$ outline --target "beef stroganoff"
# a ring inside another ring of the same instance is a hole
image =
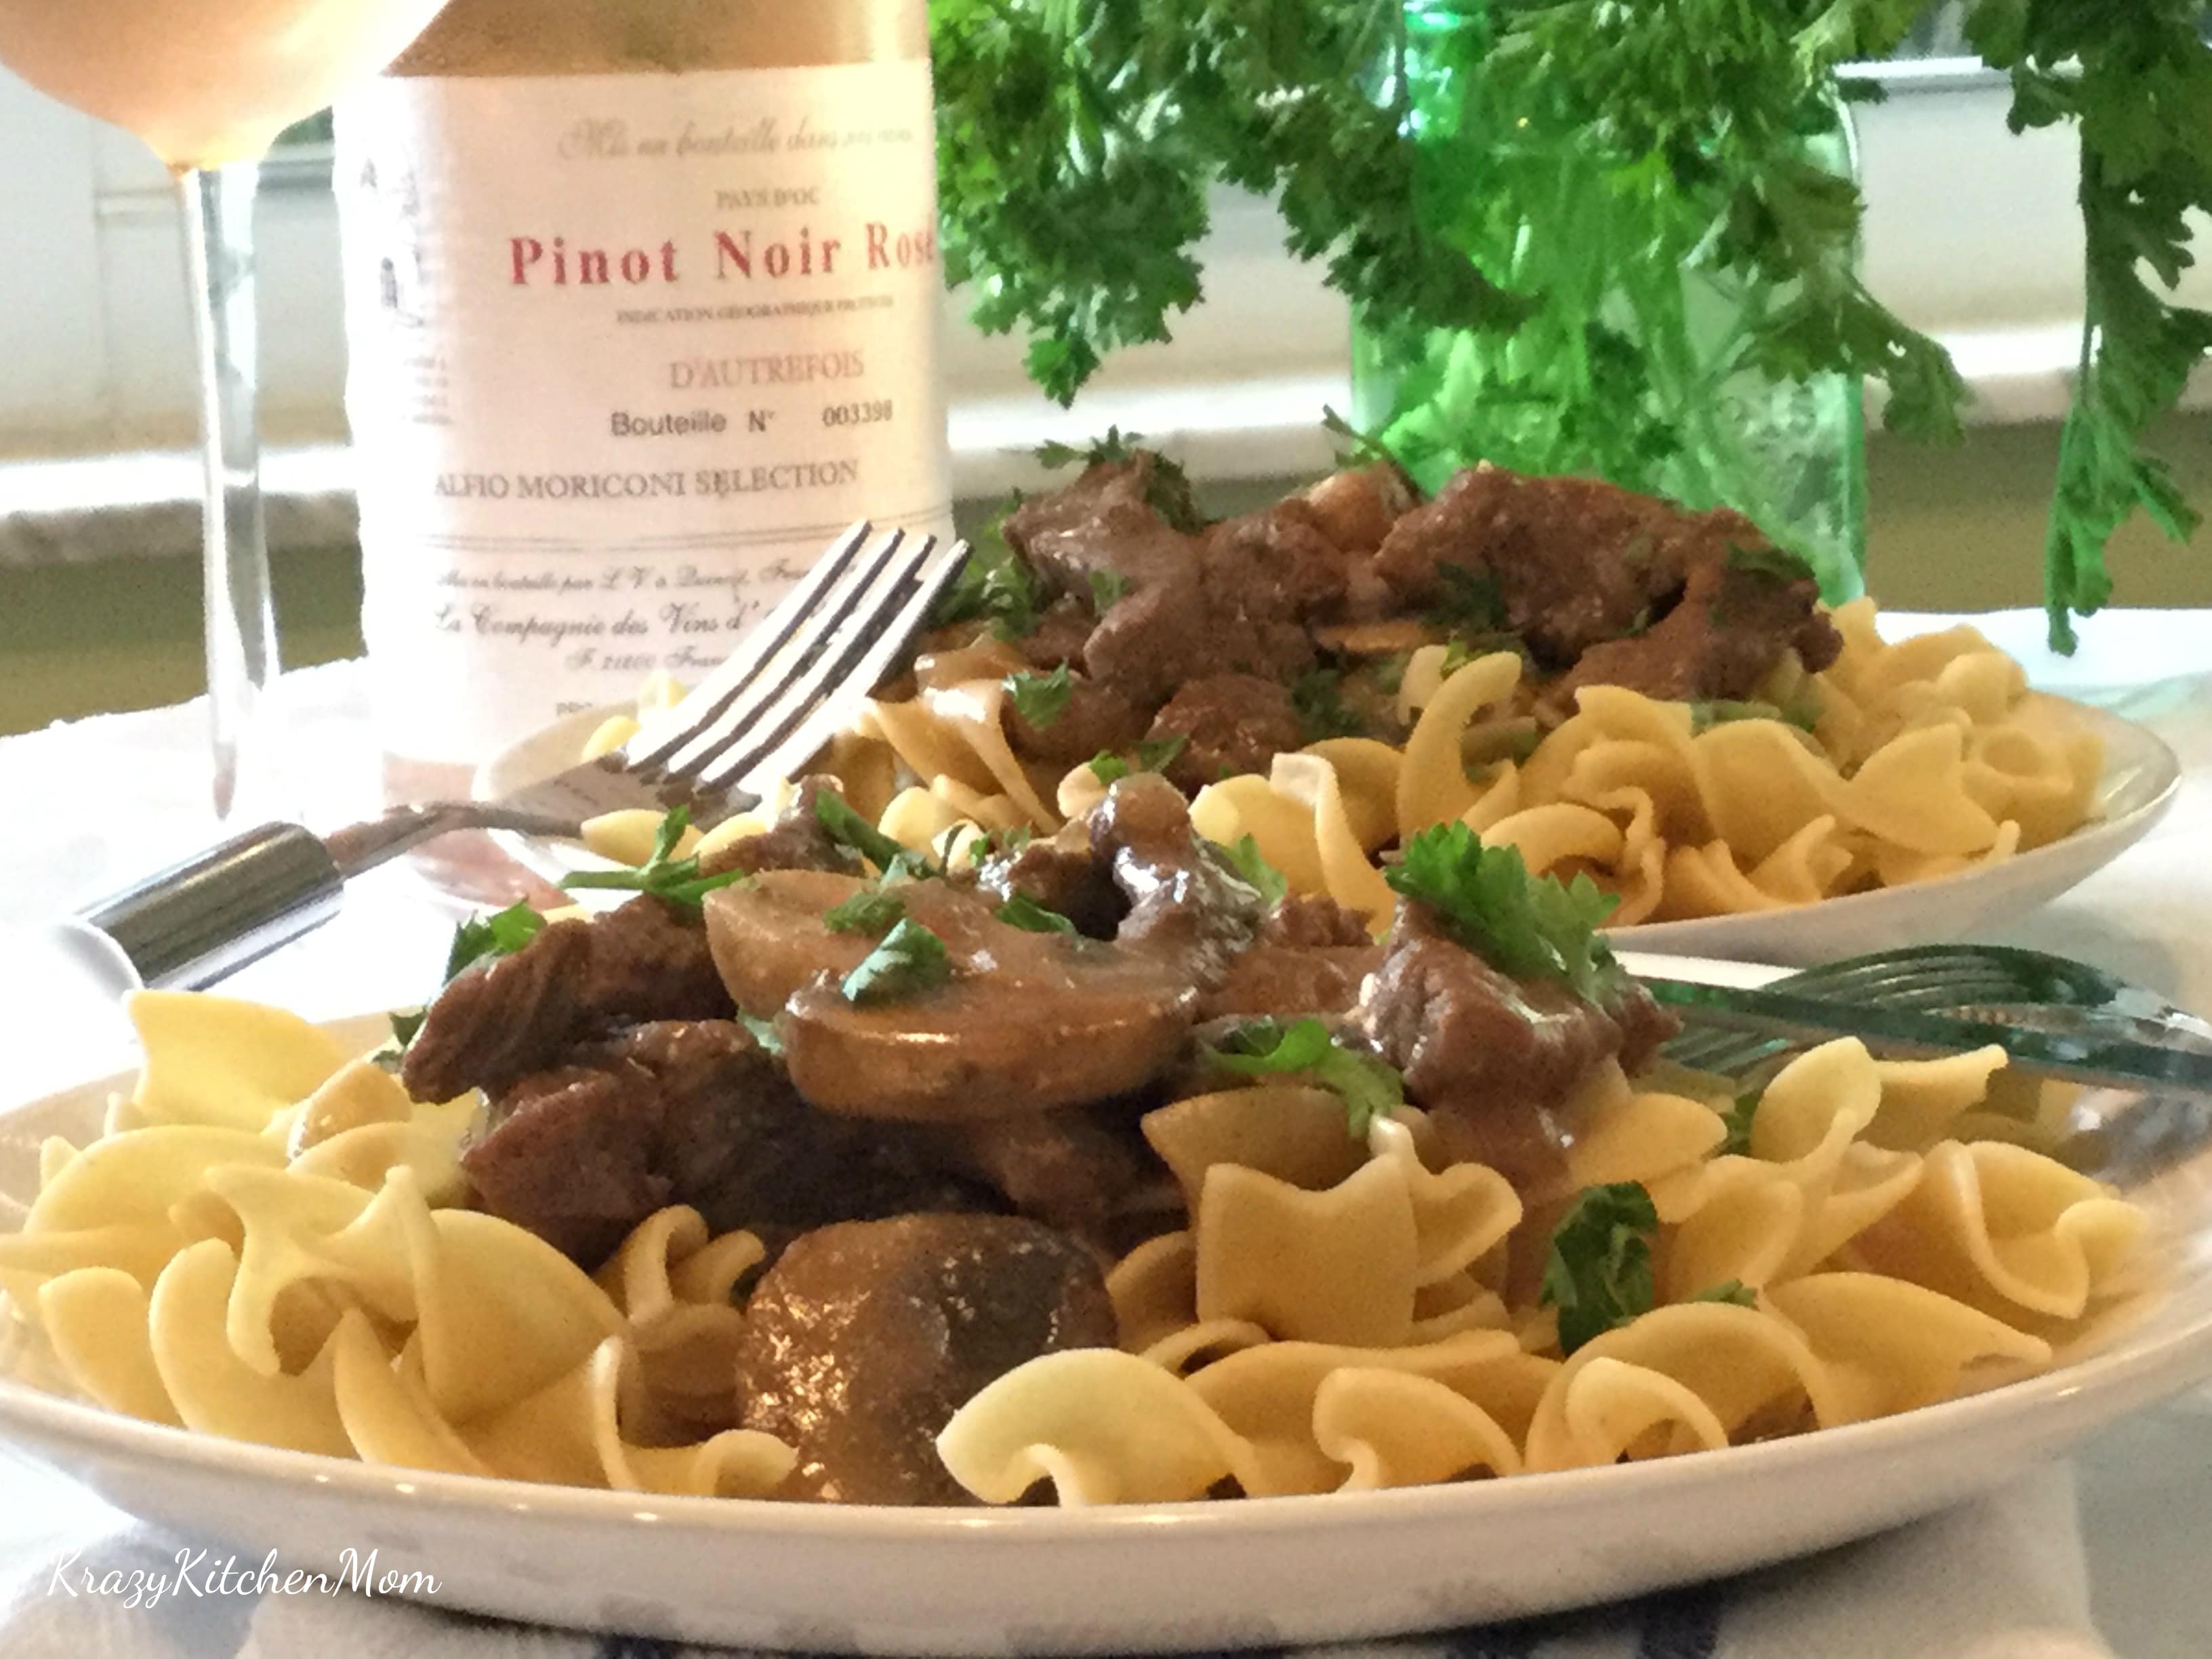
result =
[[[1536,1473],[1714,1449],[1910,1410],[2059,1364],[2136,1297],[2142,1212],[2050,1155],[2066,1103],[2007,1077],[1995,1052],[1900,1065],[1834,1042],[1746,1079],[1681,1072],[1661,1054],[1674,1023],[1613,960],[1596,929],[1611,902],[1589,877],[1561,883],[1456,820],[1422,829],[1380,872],[1393,908],[1380,943],[1365,913],[1294,889],[1249,843],[1224,849],[1168,777],[1134,769],[1053,835],[977,829],[947,860],[902,844],[824,777],[802,781],[775,816],[695,842],[679,814],[657,823],[623,905],[587,920],[511,910],[461,930],[441,994],[366,1059],[288,1014],[214,997],[149,992],[134,1003],[146,1066],[90,1145],[46,1144],[39,1198],[0,1248],[0,1285],[77,1392],[114,1410],[194,1431],[393,1466],[640,1491],[878,1504],[1246,1498]]]

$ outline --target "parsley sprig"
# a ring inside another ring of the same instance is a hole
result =
[[[1618,902],[1583,874],[1564,885],[1553,877],[1530,877],[1517,848],[1486,848],[1468,825],[1455,822],[1424,830],[1407,842],[1401,863],[1384,870],[1385,880],[1396,893],[1425,905],[1453,938],[1502,972],[1516,978],[1561,981],[1588,1001],[1605,1003],[1617,988],[1620,969],[1596,931]]]
[[[1189,744],[1188,733],[1176,732],[1162,738],[1140,740],[1135,746],[1133,768],[1130,761],[1109,751],[1101,751],[1086,764],[1099,781],[1109,786],[1135,771],[1158,773],[1171,766]]]
[[[456,927],[444,966],[441,984],[448,983],[477,963],[519,952],[548,926],[544,915],[520,901],[498,912],[470,919]],[[393,1042],[401,1051],[411,1042],[427,1018],[426,1007],[393,1012],[390,1017]]]
[[[1070,665],[1063,661],[1049,672],[1023,671],[1006,675],[1001,684],[1018,714],[1030,726],[1042,731],[1056,723],[1067,710],[1073,690]]]
[[[832,842],[868,860],[883,874],[927,875],[935,873],[934,867],[872,824],[836,791],[823,788],[816,797],[816,817]]]
[[[896,894],[878,887],[863,889],[832,908],[823,915],[823,926],[832,933],[856,933],[878,935],[885,933],[906,915],[905,901]]]
[[[959,574],[939,597],[930,616],[931,626],[945,626],[966,621],[988,621],[990,633],[1004,640],[1021,639],[1034,631],[1042,599],[1038,580],[1030,567],[1006,542],[1002,528],[1006,517],[1021,500],[1018,494],[992,523],[975,538],[970,556]]]
[[[1656,1297],[1650,1252],[1659,1220],[1647,1190],[1637,1182],[1620,1182],[1583,1190],[1554,1228],[1539,1290],[1539,1304],[1558,1309],[1560,1350],[1570,1355],[1587,1342],[1652,1309]]]
[[[1036,933],[1075,935],[1078,930],[1073,921],[1065,915],[1043,904],[1029,895],[1017,893],[996,908],[994,914],[998,920],[1022,930]]]
[[[870,954],[845,975],[840,988],[847,1001],[862,1006],[905,999],[946,982],[952,975],[946,945],[937,934],[908,917],[899,921]]]
[[[1234,843],[1219,848],[1239,877],[1257,891],[1270,909],[1284,902],[1290,888],[1286,876],[1267,861],[1252,834],[1245,833]]]
[[[1355,1139],[1364,1139],[1376,1118],[1389,1116],[1405,1101],[1402,1081],[1397,1071],[1375,1056],[1341,1046],[1326,1024],[1316,1018],[1304,1018],[1286,1025],[1270,1018],[1243,1022],[1204,1048],[1206,1058],[1216,1067],[1242,1076],[1304,1076],[1317,1086],[1337,1093],[1345,1103],[1348,1132]]]
[[[592,889],[635,890],[691,910],[702,909],[707,892],[750,879],[749,872],[736,869],[713,875],[702,875],[696,854],[678,859],[674,854],[690,824],[689,809],[680,806],[672,809],[659,824],[647,862],[630,869],[577,872],[563,878],[559,884],[566,890]]]

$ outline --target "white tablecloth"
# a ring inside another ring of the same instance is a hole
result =
[[[2022,1480],[1999,1496],[1855,1549],[1729,1585],[1515,1632],[1470,1632],[1404,1645],[1405,1653],[1817,1659],[1898,1655],[1985,1659],[2103,1656],[2113,1651],[2094,1629],[2070,1469],[2063,1465]],[[2027,663],[2034,683],[2103,703],[2153,726],[2181,755],[2186,775],[2180,805],[2152,838],[2043,912],[2021,917],[1991,938],[2073,954],[2143,983],[2184,1006],[2212,1013],[2212,613],[2115,612],[2088,625],[2082,654],[2069,662],[2043,652],[2039,615],[2015,612],[1973,619]],[[369,1656],[662,1654],[667,1648],[484,1626],[387,1602],[220,1601],[184,1593],[150,1610],[54,1592],[52,1566],[81,1542],[89,1560],[159,1568],[185,1542],[140,1530],[66,1483],[0,1467],[0,1652],[10,1656]],[[200,710],[189,707],[104,718],[0,742],[0,798],[10,805],[8,855],[0,864],[0,927],[23,927],[100,896],[216,837],[205,800],[205,733]],[[434,977],[456,908],[404,866],[358,883],[340,920],[227,986],[321,1018],[417,1000]],[[374,811],[377,768],[357,667],[341,664],[292,676],[285,684],[287,785],[311,826],[331,828]],[[0,1051],[0,1101],[17,1100],[119,1065],[113,1030],[90,1012],[76,1020],[48,1014]],[[1887,618],[1899,632],[1947,626],[1954,617]]]

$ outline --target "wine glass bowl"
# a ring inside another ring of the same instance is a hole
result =
[[[239,805],[242,779],[251,797],[273,792],[278,774],[258,710],[279,670],[258,475],[258,366],[252,220],[258,162],[284,129],[326,106],[347,85],[380,71],[436,15],[443,0],[0,0],[0,63],[47,94],[138,135],[179,179],[198,359],[206,496],[203,539],[205,637],[215,816],[225,820]]]
[[[50,96],[137,134],[170,168],[180,171],[260,159],[283,130],[323,108],[345,87],[383,68],[433,19],[445,0],[241,0],[149,6],[145,0],[0,0],[0,63]]]

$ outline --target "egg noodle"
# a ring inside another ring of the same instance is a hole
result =
[[[1135,1248],[1108,1275],[1121,1346],[1050,1353],[1006,1373],[960,1408],[937,1443],[951,1474],[981,1499],[1009,1502],[1043,1480],[1065,1504],[1312,1492],[1595,1466],[1849,1423],[1916,1407],[2058,1364],[2150,1296],[2136,1280],[2144,1213],[2045,1153],[2066,1101],[2012,1084],[1994,1049],[1930,1063],[1878,1063],[1849,1039],[1806,1052],[1770,1079],[1746,1121],[1728,1079],[1662,1072],[1635,1082],[1601,1066],[1574,1108],[1581,1129],[1555,1186],[1522,1192],[1483,1164],[1444,1163],[1425,1116],[1402,1107],[1353,1139],[1336,1095],[1277,1084],[1189,1096],[1150,1112],[1142,1128],[1185,1195],[1188,1224]],[[0,1236],[0,1282],[15,1317],[41,1332],[64,1385],[112,1410],[206,1434],[404,1468],[674,1494],[774,1497],[794,1462],[781,1441],[739,1428],[732,1367],[761,1242],[743,1231],[709,1237],[696,1211],[666,1208],[641,1223],[594,1278],[520,1226],[469,1209],[456,1152],[473,1103],[414,1105],[391,1073],[289,1013],[209,995],[145,992],[133,1001],[145,1069],[91,1144],[45,1143],[39,1193],[16,1232]],[[1539,1291],[1559,1218],[1589,1195],[1644,1194],[1656,1222],[1613,1269],[1639,1307],[1565,1351],[1557,1291]]]
[[[1443,644],[1414,652],[1396,694],[1410,733],[1401,747],[1366,738],[1329,738],[1276,759],[1268,775],[1228,776],[1199,792],[1192,815],[1199,831],[1229,846],[1248,835],[1296,893],[1328,896],[1383,928],[1392,912],[1377,854],[1437,823],[1463,820],[1489,845],[1517,847],[1532,873],[1589,877],[1618,902],[1608,927],[1770,910],[1942,876],[2050,843],[2087,822],[2103,763],[2102,746],[2063,701],[2029,692],[2020,665],[1966,625],[1889,645],[1876,635],[1873,602],[1859,599],[1832,612],[1844,650],[1829,669],[1808,676],[1790,659],[1743,713],[1763,707],[1797,709],[1810,729],[1777,717],[1713,718],[1713,710],[1603,684],[1581,688],[1574,712],[1516,760],[1505,750],[1536,738],[1531,721],[1506,711],[1523,678],[1521,657],[1501,651],[1455,665]],[[814,769],[839,777],[850,799],[903,846],[945,854],[983,832],[1052,832],[1103,799],[1108,781],[1086,764],[1061,775],[1018,757],[1003,727],[1004,676],[1024,665],[1012,652],[988,644],[922,660],[912,698],[877,701]],[[594,827],[596,849],[634,862],[649,843],[653,815],[632,812]],[[638,721],[617,715],[592,738],[594,755],[626,742]],[[666,705],[671,688],[649,690],[641,713]]]

